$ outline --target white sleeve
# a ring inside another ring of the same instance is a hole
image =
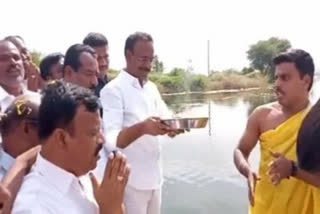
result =
[[[103,108],[103,124],[104,132],[106,140],[106,145],[116,146],[117,138],[119,134],[123,127],[123,120],[124,108],[121,93],[119,89],[108,87],[108,84],[103,90],[101,93],[100,98],[101,103]]]
[[[172,112],[170,112],[165,102],[164,102],[158,89],[156,86],[157,85],[154,85],[155,88],[155,92],[157,100],[157,107],[158,113],[160,118],[164,119],[168,119],[172,117]]]

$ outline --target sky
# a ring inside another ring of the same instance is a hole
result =
[[[76,43],[81,43],[84,37],[90,32],[99,32],[104,34],[109,40],[111,67],[118,70],[125,66],[124,53],[124,44],[127,37],[137,31],[143,31],[151,34],[154,40],[155,53],[164,64],[166,70],[169,71],[175,67],[187,68],[192,66],[196,73],[207,74],[208,67],[207,52],[207,41],[210,40],[210,68],[214,70],[223,70],[231,68],[240,69],[249,65],[246,53],[250,46],[260,40],[266,40],[273,36],[288,39],[294,48],[302,48],[309,52],[314,58],[316,67],[320,67],[320,32],[319,28],[320,14],[320,4],[315,0],[306,0],[302,1],[290,0],[174,0],[58,0],[51,1],[46,0],[1,0],[0,25],[0,38],[10,35],[21,35],[25,40],[29,49],[39,51],[46,55],[52,52],[65,52],[68,47]]]

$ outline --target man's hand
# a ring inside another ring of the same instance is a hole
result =
[[[99,206],[101,214],[124,214],[123,200],[124,196],[125,189],[128,179],[130,173],[130,169],[125,156],[118,151],[114,153],[113,152],[108,156],[108,161],[101,184],[100,184],[92,173],[89,174],[93,188],[95,198]]]
[[[270,151],[271,155],[276,159],[270,163],[269,166],[270,167],[268,173],[270,180],[272,184],[276,185],[280,184],[281,180],[285,178],[289,178],[291,174],[292,168],[292,162],[284,157],[282,154]]]
[[[173,129],[169,126],[163,123],[159,117],[151,117],[143,121],[143,132],[144,134],[148,134],[154,136],[167,134],[171,132],[176,131],[176,129]]]
[[[0,210],[1,210],[6,202],[11,198],[11,194],[7,188],[5,188],[1,183],[0,186]]]
[[[36,146],[23,153],[16,158],[16,162],[17,161],[22,164],[24,164],[27,166],[25,167],[31,168],[34,163],[35,163],[36,159],[36,158],[38,154],[41,150],[41,145],[37,145],[39,146]]]
[[[42,84],[42,79],[40,75],[39,69],[33,62],[29,61],[24,61],[25,74],[28,81],[28,89],[34,91],[38,91],[36,90],[41,89],[43,82]]]
[[[2,212],[2,214],[4,214],[11,213],[11,209],[16,196],[19,190],[24,178],[25,174],[27,174],[34,163],[36,159],[37,155],[41,149],[41,146],[37,146],[33,148],[18,156],[13,164],[2,180],[3,185],[10,191],[11,195],[11,196],[4,205]]]
[[[173,138],[178,135],[185,133],[187,131],[188,132],[191,130],[189,129],[175,129],[177,130],[170,131],[168,134],[169,137]]]
[[[254,196],[256,184],[259,179],[260,179],[256,173],[257,172],[254,172],[250,170],[248,173],[247,181],[248,187],[248,193],[249,199],[251,206],[254,206]]]

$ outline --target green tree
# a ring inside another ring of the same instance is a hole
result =
[[[156,55],[154,59],[153,66],[152,65],[152,70],[153,72],[162,73],[164,72],[164,66],[163,62],[160,61],[157,55]]]
[[[107,72],[107,73],[109,80],[111,80],[115,78],[120,72],[119,70],[114,69],[110,68]]]
[[[241,71],[242,74],[246,74],[254,72],[254,69],[252,67],[246,68],[248,67],[244,67]]]
[[[181,68],[174,68],[170,71],[169,75],[172,76],[185,76],[185,75],[187,71],[185,69]]]
[[[259,41],[255,44],[251,45],[248,51],[247,52],[247,56],[251,63],[251,67],[254,69],[260,70],[263,74],[267,75],[271,78],[273,78],[274,74],[274,67],[272,62],[273,58],[279,54],[280,53],[288,50],[291,46],[291,44],[289,40],[285,39],[280,39],[276,37],[271,37],[271,38],[267,40],[263,40]]]
[[[41,52],[39,52],[35,50],[34,50],[29,54],[31,54],[32,62],[34,63],[39,67],[42,57],[42,56]]]

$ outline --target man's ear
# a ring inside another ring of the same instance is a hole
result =
[[[310,87],[312,80],[311,76],[309,75],[304,75],[303,79],[306,86],[308,89]]]
[[[70,66],[68,65],[64,68],[63,73],[63,77],[68,80],[69,79],[70,79],[74,71],[74,69]]]
[[[57,128],[53,133],[53,137],[55,141],[58,145],[60,147],[67,148],[70,141],[70,136],[68,132],[63,129],[59,128]]]
[[[132,58],[133,54],[130,50],[126,50],[125,55],[126,59],[129,60]]]

